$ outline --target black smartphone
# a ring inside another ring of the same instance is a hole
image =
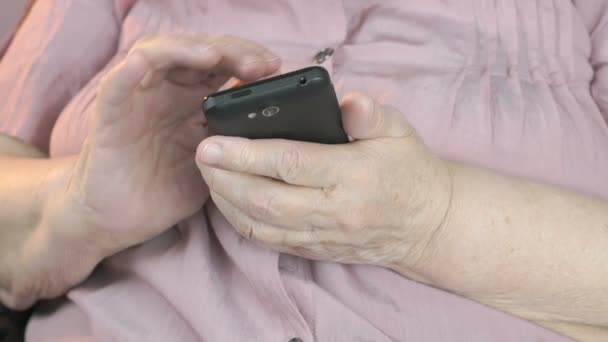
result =
[[[285,139],[328,144],[348,143],[348,137],[342,126],[342,116],[338,100],[328,72],[323,67],[313,66],[211,94],[204,99],[202,106],[207,119],[208,126],[212,132],[219,135],[243,137],[253,139]]]

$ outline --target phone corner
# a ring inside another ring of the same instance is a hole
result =
[[[201,103],[201,108],[204,113],[206,113],[210,111],[214,106],[216,101],[215,101],[214,97],[205,97]]]

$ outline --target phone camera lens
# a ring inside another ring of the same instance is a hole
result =
[[[308,81],[306,77],[302,76],[298,81],[298,85],[302,87],[306,86],[307,84],[308,86]]]
[[[280,110],[279,107],[275,106],[271,106],[266,108],[262,111],[262,115],[266,117],[271,117],[279,113]]]

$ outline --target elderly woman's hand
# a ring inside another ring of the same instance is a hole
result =
[[[96,97],[96,107],[86,139],[79,154],[62,158],[38,159],[41,154],[16,141],[0,137],[0,228],[0,302],[14,309],[25,309],[40,299],[60,296],[87,277],[97,264],[105,257],[154,237],[199,210],[208,198],[209,192],[195,164],[195,153],[198,145],[207,135],[203,114],[199,107],[205,95],[216,90],[232,77],[248,80],[254,80],[277,72],[280,60],[266,49],[252,42],[232,37],[184,36],[153,37],[138,41],[129,53],[102,81]]]
[[[97,98],[97,110],[87,139],[76,165],[68,193],[76,207],[85,208],[86,226],[92,228],[96,243],[105,243],[107,252],[116,251],[147,240],[199,210],[208,196],[208,191],[196,167],[195,160],[196,146],[207,136],[206,127],[200,105],[204,97],[217,89],[233,76],[243,80],[255,80],[278,71],[280,60],[265,48],[252,42],[233,37],[183,36],[151,37],[138,41],[124,60],[103,79]]]
[[[451,180],[448,165],[428,150],[402,115],[394,109],[383,106],[362,95],[351,95],[342,103],[344,127],[354,141],[343,145],[327,145],[281,140],[249,140],[241,138],[215,136],[208,138],[198,147],[197,162],[217,206],[242,235],[270,246],[276,250],[309,258],[349,263],[360,263],[387,266],[410,263],[414,278],[419,263],[425,259],[427,246],[438,232],[448,210],[451,192]]]

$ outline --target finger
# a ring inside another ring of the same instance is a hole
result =
[[[155,36],[142,39],[136,42],[128,54],[139,53],[144,57],[148,65],[148,70],[141,84],[142,89],[155,85],[166,77],[167,73],[173,68],[179,66],[197,70],[208,70],[218,64],[221,58],[217,51],[210,46],[208,37],[204,35],[198,36]]]
[[[219,70],[222,70],[230,76],[234,76],[243,81],[254,81],[273,74],[279,70],[281,63],[280,58],[266,48],[254,42],[230,36],[220,36],[222,37],[213,38],[210,43],[219,53],[222,57],[219,64]]]
[[[208,78],[209,72],[202,70],[198,70],[185,67],[174,67],[167,72],[166,77],[168,80],[175,84],[185,86],[195,86],[203,84]]]
[[[240,67],[239,65],[233,66],[230,58],[224,58],[220,64],[224,63],[225,65],[220,65],[218,70],[209,72],[182,67],[176,67],[165,72],[164,70],[161,70],[156,77],[160,79],[165,77],[175,84],[186,86],[194,86],[203,84],[207,84],[213,88],[218,88],[227,83],[232,77],[234,81],[226,87],[231,88],[236,87],[242,84],[242,80],[233,77],[233,73],[229,72],[231,67]],[[254,65],[253,70],[244,70],[243,73],[250,75],[250,80],[257,80],[278,75],[280,70],[273,62],[280,60],[264,48],[260,48],[253,47],[263,58],[267,58],[265,66],[270,70],[258,68]],[[231,50],[228,46],[226,53],[227,57]],[[260,78],[256,72],[260,72],[262,76]],[[248,68],[247,63],[242,66]]]
[[[201,168],[201,172],[211,192],[215,192],[238,209],[254,219],[267,224],[294,229],[309,229],[313,227],[328,227],[329,221],[325,218],[330,217],[333,205],[322,190],[291,185],[278,181],[263,177],[230,171],[205,166]]]
[[[235,88],[244,84],[243,80],[237,79],[239,78],[234,78],[230,77],[229,79],[224,81],[217,86],[223,86],[221,90],[226,90],[228,89]],[[277,68],[275,72],[266,75],[260,78],[256,79],[257,80],[267,79],[268,78],[275,77],[281,74],[281,72],[280,68]]]
[[[195,87],[203,85],[206,86],[205,92],[208,94],[209,88],[216,90],[229,81],[231,76],[227,74],[213,71],[213,69],[210,71],[197,70],[184,67],[176,67],[169,70],[166,75],[166,79],[176,85],[188,87]]]
[[[101,80],[98,95],[97,105],[100,113],[104,113],[104,117],[99,119],[106,121],[113,121],[121,112],[120,108],[125,105],[129,105],[128,100],[135,91],[142,80],[147,70],[147,64],[143,56],[138,53],[132,53],[127,58],[117,65]]]
[[[211,196],[215,204],[225,217],[235,228],[239,234],[248,239],[262,243],[269,246],[278,251],[293,254],[292,248],[300,246],[307,245],[316,238],[316,231],[312,230],[298,230],[284,229],[257,221],[247,214],[241,211],[217,193],[212,192]]]
[[[341,105],[343,114],[343,124],[347,134],[357,140],[364,140],[380,138],[405,137],[415,134],[415,130],[407,121],[404,115],[391,107],[381,105],[368,96],[358,93],[354,93],[347,96],[343,101]]]
[[[243,79],[254,79],[273,72],[280,66],[280,60],[266,49],[257,44],[236,38],[209,38],[203,34],[199,36],[161,36],[140,40],[135,44],[130,53],[139,52],[147,59],[150,69],[142,81],[142,88],[153,86],[165,78],[172,68],[179,67],[185,67],[197,70],[209,71],[213,68],[217,68],[217,73],[222,73],[226,75],[234,75]]]
[[[327,145],[304,142],[274,139],[270,140],[252,140],[235,137],[213,136],[202,142],[199,146],[197,154],[198,165],[209,165],[233,171],[268,177],[284,181],[289,184],[320,188],[329,188],[337,185],[351,161],[350,156],[352,152],[344,146],[334,145]]]

